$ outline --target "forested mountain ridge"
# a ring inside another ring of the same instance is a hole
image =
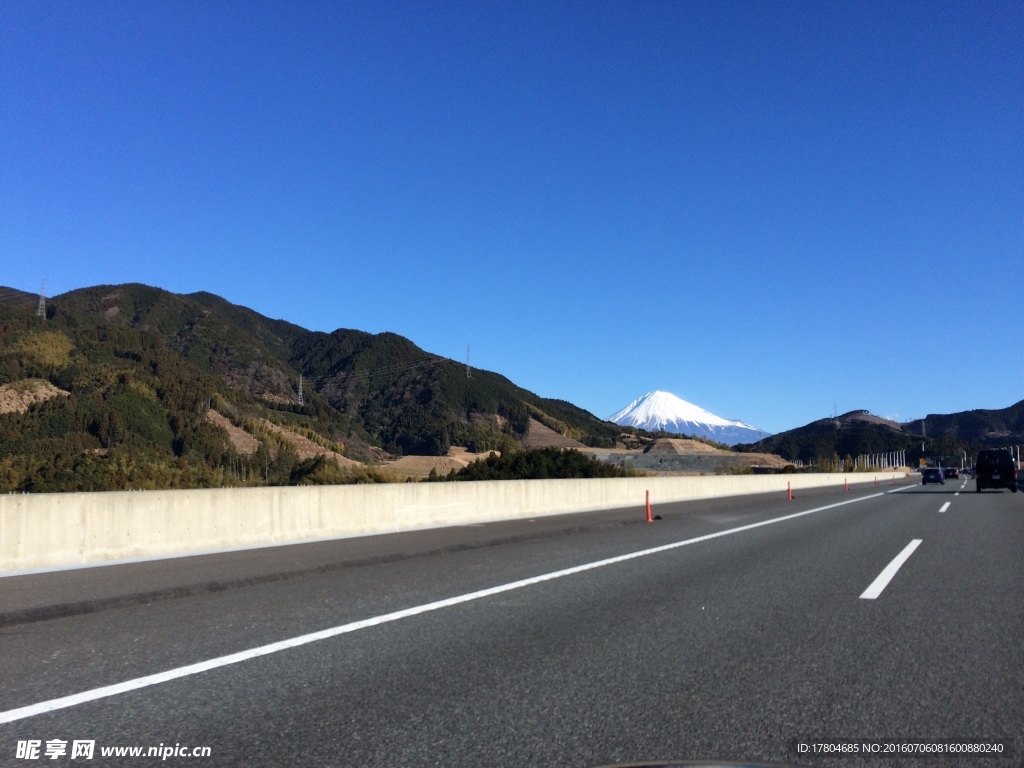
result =
[[[753,444],[736,446],[736,450],[775,453],[789,460],[818,464],[865,455],[904,451],[909,462],[916,465],[921,458],[927,461],[953,460],[967,453],[969,463],[981,448],[1002,447],[1024,443],[1024,400],[1003,409],[980,409],[945,415],[931,414],[924,419],[900,423],[874,416],[863,410],[853,411],[836,417],[820,419],[804,426],[777,434]]]
[[[541,398],[497,374],[474,369],[468,378],[465,365],[426,352],[397,334],[341,329],[328,333],[309,331],[283,320],[274,320],[209,293],[179,295],[147,286],[132,284],[79,289],[47,300],[45,318],[37,317],[36,295],[0,287],[0,388],[27,407],[0,413],[0,490],[90,490],[131,487],[192,487],[209,485],[304,482],[324,466],[308,467],[266,422],[305,434],[357,461],[371,463],[391,454],[444,454],[451,445],[463,445],[474,451],[519,447],[532,417],[567,436],[595,446],[612,446],[618,428],[567,402]],[[210,415],[211,409],[251,432],[259,432],[260,448],[255,454],[238,453]],[[17,393],[43,391],[56,387],[42,403]]]
[[[0,286],[0,492],[170,488],[380,480],[375,465],[402,454],[444,455],[451,446],[510,452],[521,447],[532,419],[586,446],[612,447],[623,430],[567,402],[539,397],[496,373],[473,369],[468,377],[465,365],[427,352],[397,334],[341,329],[329,333],[310,331],[283,320],[274,320],[209,293],[179,295],[147,286],[130,284],[81,289],[46,300],[45,317],[38,317],[39,296]],[[981,447],[1024,443],[1024,401],[1008,408],[928,416],[926,420],[899,424],[859,411],[815,422],[739,449],[773,453],[819,466],[851,456],[907,450],[907,457],[971,454]],[[297,444],[321,446],[334,460],[324,462]]]

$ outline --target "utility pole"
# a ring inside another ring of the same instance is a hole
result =
[[[36,315],[45,320],[46,316],[45,284],[45,278],[41,282],[41,287]]]
[[[467,343],[466,362],[466,378],[469,379],[471,378],[470,355],[471,351],[471,347],[469,343]]]

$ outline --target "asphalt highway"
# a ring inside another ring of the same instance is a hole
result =
[[[648,524],[640,508],[132,564],[0,578],[0,767],[37,764],[276,766],[592,766],[668,758],[769,761],[800,766],[1023,766],[1024,733],[1024,494],[975,491],[971,480],[936,485],[858,486],[809,492],[663,505],[653,502],[660,520]],[[155,747],[167,758],[103,756],[111,747]]]

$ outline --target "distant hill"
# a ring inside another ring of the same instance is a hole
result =
[[[945,415],[931,414],[924,419],[914,421],[903,425],[905,430],[917,435],[983,443],[993,447],[1006,444],[1018,444],[1024,442],[1024,399],[1014,405],[1001,409],[979,409]]]
[[[915,463],[920,459],[955,458],[966,452],[970,458],[980,449],[1024,442],[1024,400],[1015,405],[999,410],[978,410],[947,415],[930,415],[925,419],[907,423],[899,423],[876,416],[865,410],[852,411],[837,417],[818,420],[802,427],[777,434],[759,442],[735,446],[740,451],[775,453],[791,461],[820,464],[835,459],[905,450],[909,462]]]
[[[539,397],[498,374],[475,369],[425,351],[400,335],[341,329],[328,333],[310,331],[282,320],[274,320],[209,293],[179,295],[141,284],[85,288],[47,299],[46,319],[37,317],[38,296],[0,286],[0,386],[8,387],[4,401],[20,405],[0,415],[0,491],[162,487],[330,481],[351,467],[342,461],[313,466],[285,435],[301,434],[335,455],[370,466],[402,454],[444,455],[453,444],[477,451],[513,449],[525,443],[533,421],[571,441],[590,446],[613,446],[620,429],[569,403]],[[223,420],[235,427],[230,436]],[[237,430],[251,435],[248,443]]]

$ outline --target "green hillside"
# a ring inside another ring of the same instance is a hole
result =
[[[141,284],[84,288],[48,300],[46,319],[37,317],[32,295],[0,287],[0,389],[13,404],[32,381],[59,389],[63,394],[0,414],[0,492],[281,484],[309,481],[309,474],[291,442],[261,425],[267,422],[334,448],[345,457],[365,464],[401,454],[443,455],[451,445],[508,451],[520,447],[531,417],[569,437],[594,446],[612,446],[619,429],[568,403],[541,398],[495,373],[476,370],[467,378],[465,366],[427,352],[401,336],[340,329],[330,333],[308,331],[282,320],[273,320],[208,293],[177,295]],[[210,408],[261,440],[255,454],[237,450],[223,427],[210,422]],[[371,471],[346,475],[351,480],[373,479]],[[346,480],[345,471],[325,474],[331,482]]]

